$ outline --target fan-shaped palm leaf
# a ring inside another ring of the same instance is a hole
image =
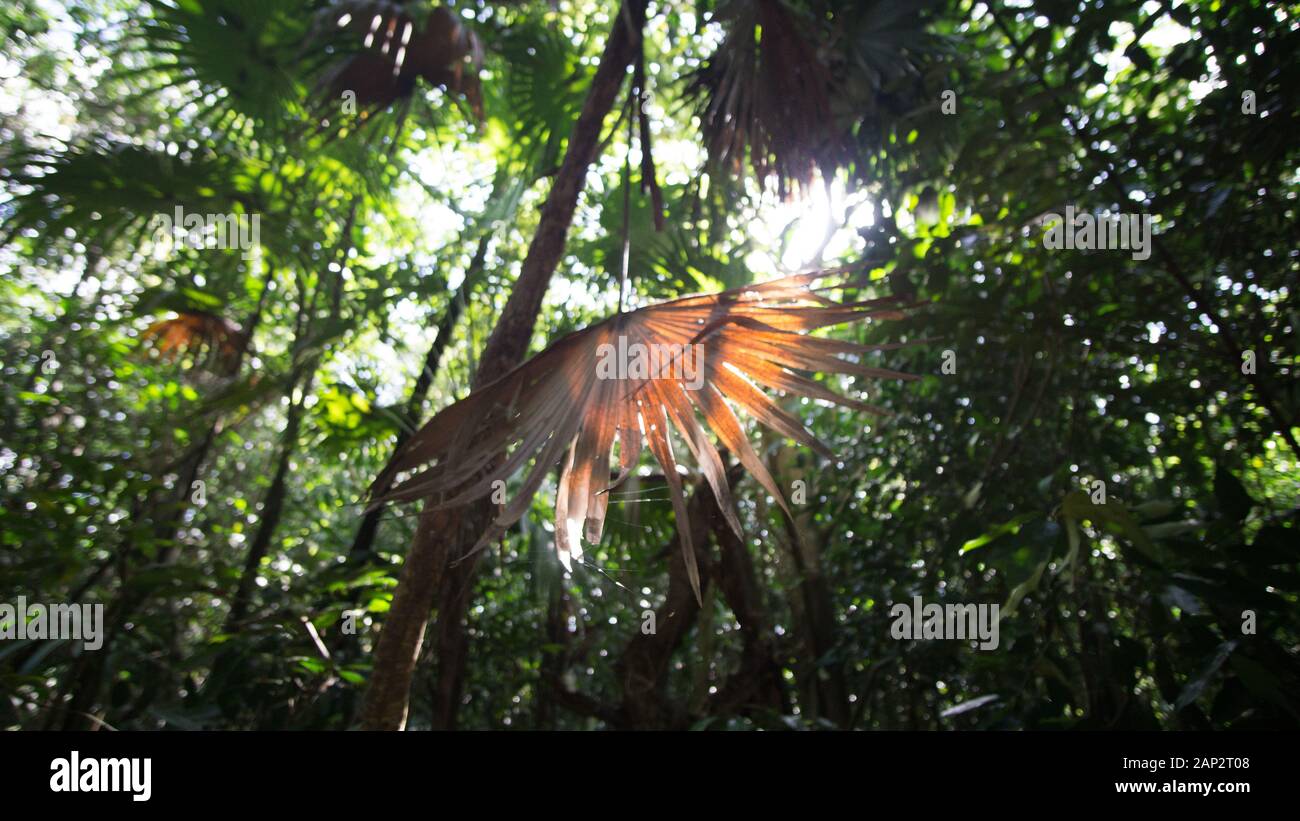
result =
[[[179,313],[171,318],[154,322],[141,333],[141,342],[153,345],[163,359],[174,359],[183,353],[187,353],[223,375],[233,372],[248,342],[248,336],[237,324],[217,315],[205,312],[190,311]]]
[[[186,90],[196,102],[195,119],[221,133],[235,133],[252,124],[275,126],[296,116],[301,107],[298,80],[294,72],[293,48],[302,42],[309,25],[298,0],[146,0],[147,14],[134,21],[114,54],[113,77],[145,81],[142,94],[156,94],[192,80],[199,94]]]
[[[831,107],[832,78],[806,22],[780,0],[726,3],[718,11],[728,34],[703,67],[691,76],[686,95],[700,101],[698,116],[711,159],[738,172],[748,151],[750,164],[759,178],[775,177],[783,194],[788,184],[807,185],[817,167],[833,168],[843,160],[842,134],[835,122]]]
[[[879,410],[830,390],[797,371],[822,371],[871,378],[914,378],[847,358],[899,345],[869,346],[814,336],[809,331],[852,321],[902,317],[895,299],[835,302],[822,294],[849,285],[847,270],[803,274],[711,295],[685,297],[616,316],[565,337],[539,355],[438,413],[405,445],[373,487],[383,488],[405,471],[417,471],[374,502],[426,499],[432,508],[457,506],[486,496],[530,462],[535,462],[518,492],[479,541],[476,550],[493,541],[524,514],[549,470],[563,458],[556,504],[556,548],[565,566],[582,555],[582,536],[594,544],[601,539],[610,490],[636,467],[644,442],[664,471],[692,584],[699,590],[682,485],[669,433],[674,426],[687,444],[733,530],[741,533],[720,455],[696,416],[697,410],[717,438],[788,512],[783,495],[750,444],[731,403],[765,425],[831,458],[831,452],[757,386],[834,402],[868,412]],[[625,368],[610,369],[611,359],[635,350],[643,365],[659,351],[659,359],[640,371],[630,357]],[[621,475],[611,481],[610,460],[617,440]]]
[[[487,88],[492,116],[501,119],[510,137],[508,149],[513,159],[523,164],[529,183],[536,174],[549,172],[559,165],[565,143],[580,112],[593,69],[581,62],[582,52],[561,32],[540,19],[525,17],[513,23],[492,41],[493,51],[500,56],[503,81],[494,83]]]
[[[862,131],[874,139],[921,101],[919,83],[924,65],[939,55],[938,39],[926,31],[927,12],[935,4],[930,0],[732,0],[719,5],[717,16],[724,28],[724,39],[702,67],[690,76],[686,94],[695,100],[710,160],[737,173],[747,158],[759,179],[775,178],[782,194],[807,185],[818,168],[827,177],[855,157],[854,144],[863,142]]]
[[[348,54],[323,77],[321,85],[329,90],[326,102],[332,106],[344,91],[354,91],[359,111],[363,117],[410,97],[418,78],[463,98],[478,117],[482,119],[482,93],[478,77],[483,57],[478,38],[453,11],[439,5],[419,18],[407,7],[384,0],[345,0],[322,12],[323,18],[356,39],[361,49]]]
[[[34,151],[22,152],[7,158],[8,169],[0,173],[0,178],[17,191],[3,229],[3,243],[18,232],[31,230],[46,238],[61,238],[70,229],[79,241],[102,243],[118,240],[139,246],[149,229],[148,222],[159,214],[171,214],[177,204],[192,213],[231,212],[237,204],[248,213],[264,210],[260,195],[256,190],[257,166],[225,155],[205,151],[191,158],[174,157],[164,151],[123,144],[73,146],[58,154]]]

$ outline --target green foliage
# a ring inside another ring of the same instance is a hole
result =
[[[1299,155],[1295,9],[1259,2],[860,3],[796,0],[782,4],[815,32],[841,150],[827,186],[831,225],[819,224],[817,179],[801,204],[782,205],[749,170],[714,166],[687,90],[727,34],[709,4],[669,4],[646,24],[644,104],[667,221],[657,231],[625,85],[610,115],[532,341],[535,349],[614,310],[626,238],[630,289],[638,302],[733,286],[781,270],[784,249],[858,267],[867,293],[906,295],[920,305],[907,319],[863,328],[855,342],[910,344],[879,354],[879,364],[923,376],[866,397],[894,415],[877,419],[812,401],[783,403],[838,455],[831,463],[771,436],[759,450],[782,488],[806,488],[790,522],[751,480],[735,489],[747,537],[738,554],[710,542],[704,611],[675,608],[674,521],[663,480],[645,466],[612,494],[605,537],[568,576],[554,559],[551,479],[522,521],[484,555],[465,609],[466,658],[451,710],[459,727],[1223,729],[1300,727],[1300,489],[1296,207]],[[353,724],[418,513],[386,509],[369,551],[353,552],[368,487],[412,425],[464,394],[521,266],[584,100],[613,12],[596,2],[449,4],[484,46],[482,123],[457,95],[419,82],[404,101],[355,121],[320,97],[322,76],[358,48],[346,31],[319,31],[342,6],[274,0],[77,0],[60,9],[19,1],[0,10],[7,59],[22,75],[1,107],[0,330],[0,599],[105,602],[111,642],[98,654],[70,642],[0,641],[0,728],[72,727],[88,715],[117,728],[345,728]],[[914,601],[999,605],[999,647],[891,637],[891,606]],[[1066,209],[1152,215],[1151,254],[1047,249],[1044,216]],[[205,366],[201,352],[159,357],[139,337],[154,321],[197,311],[252,335],[233,372]],[[262,217],[259,253],[183,247],[155,256],[150,222],[176,209]],[[412,686],[411,727],[446,726],[449,660],[427,651]],[[633,692],[629,668],[663,650],[656,688]],[[734,589],[739,554],[755,579],[744,597]],[[652,643],[644,614],[659,610]]]

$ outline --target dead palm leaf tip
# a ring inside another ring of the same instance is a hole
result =
[[[216,314],[194,310],[177,312],[176,316],[151,323],[140,335],[141,344],[152,346],[162,360],[174,361],[182,354],[190,354],[199,363],[220,373],[228,374],[235,368],[249,341],[248,335],[235,323]]]
[[[711,161],[735,174],[740,172],[747,157],[758,180],[775,179],[782,197],[809,186],[819,168],[829,178],[844,159],[844,130],[832,110],[833,77],[816,45],[818,39],[809,20],[780,0],[747,0],[720,4],[716,15],[725,29],[725,37],[703,66],[691,75],[685,94],[696,101],[701,130]]]
[[[583,553],[582,541],[600,543],[611,489],[617,487],[637,465],[644,446],[664,470],[691,585],[699,597],[699,582],[683,490],[670,430],[675,429],[716,498],[730,528],[742,535],[721,456],[705,427],[788,513],[785,497],[750,444],[733,406],[767,427],[833,460],[834,454],[761,388],[832,402],[869,413],[883,413],[882,409],[837,393],[799,372],[827,372],[870,378],[912,379],[910,375],[861,363],[863,353],[900,347],[898,343],[866,345],[811,335],[816,329],[869,319],[900,319],[904,313],[896,297],[838,303],[824,293],[854,286],[848,268],[795,275],[710,295],[690,296],[620,314],[565,337],[541,353],[438,413],[402,447],[372,488],[373,505],[426,499],[426,510],[453,507],[485,498],[531,462],[532,466],[517,491],[473,548],[479,550],[497,539],[526,512],[550,469],[562,463],[555,508],[555,540],[559,558],[567,570]],[[633,350],[650,362],[626,362],[611,372],[610,353]],[[609,469],[616,442],[618,475]]]
[[[321,102],[321,112],[336,104],[341,94],[352,91],[363,118],[411,96],[417,78],[465,99],[478,119],[483,119],[482,94],[478,74],[483,61],[483,52],[478,38],[451,9],[438,5],[420,15],[418,10],[385,0],[344,0],[325,9],[316,37],[324,36],[336,27],[349,33],[361,50],[346,57],[324,76],[320,86],[329,90]]]

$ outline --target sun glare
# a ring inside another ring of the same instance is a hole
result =
[[[836,260],[858,245],[857,231],[874,223],[875,206],[863,192],[847,192],[844,180],[836,179],[828,186],[819,178],[803,197],[784,202],[771,191],[764,193],[758,221],[752,226],[752,237],[764,249],[751,254],[748,261],[757,273],[773,274],[797,271]]]

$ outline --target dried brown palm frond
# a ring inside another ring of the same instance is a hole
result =
[[[702,68],[692,74],[686,92],[688,97],[697,100],[702,133],[712,161],[739,173],[748,152],[749,162],[760,180],[774,177],[783,196],[810,183],[818,167],[830,173],[844,160],[845,136],[832,111],[833,78],[819,51],[811,23],[779,0],[732,0],[719,6],[718,15],[725,29],[724,39]]]
[[[248,336],[236,323],[214,314],[198,311],[184,311],[171,318],[152,323],[140,335],[141,342],[152,346],[163,359],[173,360],[183,353],[191,355],[198,362],[221,374],[228,374],[234,370],[248,342]]]
[[[343,91],[355,92],[359,114],[366,117],[412,95],[417,78],[464,98],[478,118],[483,118],[482,96],[478,73],[484,59],[478,38],[451,9],[438,6],[419,19],[400,4],[382,0],[345,0],[324,11],[326,26],[342,27],[359,41],[364,49],[348,56],[326,74],[321,84],[329,93],[322,105],[335,106]]]
[[[751,446],[732,405],[772,429],[833,459],[830,451],[758,387],[826,400],[867,412],[882,412],[867,403],[837,394],[798,371],[820,371],[872,378],[916,378],[849,359],[873,351],[899,347],[897,343],[869,346],[810,335],[815,329],[868,319],[901,318],[896,298],[835,302],[823,294],[852,285],[847,269],[796,275],[717,294],[686,297],[615,316],[566,337],[512,371],[438,413],[407,442],[373,486],[378,494],[372,504],[426,499],[426,509],[457,506],[486,497],[531,461],[534,466],[474,550],[493,542],[525,513],[551,467],[563,461],[556,502],[556,548],[564,566],[583,555],[581,540],[600,542],[610,491],[634,469],[645,444],[663,468],[690,576],[698,596],[698,582],[682,485],[669,431],[677,429],[737,535],[741,530],[718,451],[704,425],[788,512],[783,495]],[[658,363],[627,359],[625,372],[610,364],[637,342],[643,352],[659,352]],[[620,475],[611,477],[610,459],[617,441]]]

